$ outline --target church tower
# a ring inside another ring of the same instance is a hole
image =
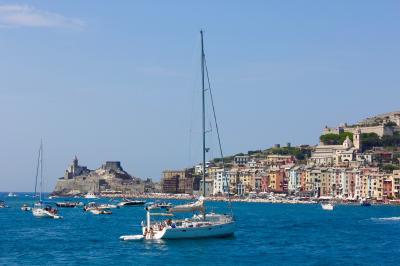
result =
[[[354,134],[353,135],[353,143],[355,148],[360,151],[362,150],[361,133],[361,131],[359,127],[358,126]]]
[[[76,169],[78,166],[78,159],[76,155],[75,156],[73,160],[73,165]]]

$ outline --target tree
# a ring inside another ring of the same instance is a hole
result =
[[[394,122],[392,121],[390,121],[388,122],[384,124],[386,125],[384,126],[389,127],[393,127],[398,125]]]
[[[366,149],[370,149],[376,146],[382,146],[382,142],[378,135],[375,133],[362,133],[361,136],[361,140],[363,144],[363,148]]]
[[[348,137],[349,137],[351,141],[353,138],[353,133],[349,132],[343,132],[339,134],[330,133],[326,134],[320,136],[320,140],[326,145],[334,145],[343,144],[343,143],[347,136]]]
[[[344,141],[348,136],[350,140],[353,140],[353,133],[349,132],[343,132],[339,134],[339,144],[343,144]]]
[[[339,144],[339,135],[337,134],[332,133],[328,133],[320,136],[320,141],[324,143],[326,145],[335,145]]]
[[[387,147],[390,146],[400,146],[400,134],[397,132],[396,132],[392,135],[394,136],[383,136],[381,139],[382,145]]]
[[[382,166],[381,169],[382,170],[388,173],[392,173],[394,169],[395,170],[399,170],[400,168],[398,165],[388,164],[386,164]]]

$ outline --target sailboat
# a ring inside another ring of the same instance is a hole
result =
[[[206,148],[205,107],[205,74],[207,74],[207,80],[209,81],[207,68],[205,58],[203,39],[203,31],[200,31],[201,39],[201,64],[202,86],[202,135],[203,143],[202,147],[203,169],[202,173],[203,185],[203,194],[196,202],[187,204],[179,205],[169,208],[167,212],[162,212],[156,213],[152,210],[159,210],[158,206],[152,205],[146,207],[146,222],[142,222],[142,235],[133,235],[121,236],[120,239],[125,240],[136,240],[143,239],[147,240],[158,239],[180,239],[193,238],[222,237],[234,235],[235,227],[235,221],[232,214],[227,214],[207,213],[204,204],[206,194],[206,153],[208,149]],[[209,85],[210,96],[213,109],[215,123],[218,137],[218,141],[224,170],[225,166],[223,160],[222,148],[218,130],[218,126],[215,114],[214,106],[212,99],[211,89]],[[194,213],[193,217],[181,219],[176,219],[174,215],[178,213],[182,214],[187,213]],[[165,216],[169,219],[160,222],[152,221],[152,216]]]
[[[49,218],[58,219],[62,218],[62,217],[58,215],[58,211],[57,209],[45,204],[42,200],[43,196],[43,191],[42,193],[43,187],[43,143],[41,140],[38,156],[37,166],[36,170],[35,187],[35,197],[37,194],[37,185],[39,173],[40,173],[40,185],[39,183],[40,190],[39,197],[39,201],[35,203],[32,209],[32,212],[33,216],[40,218]]]

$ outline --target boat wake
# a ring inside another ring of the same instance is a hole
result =
[[[400,221],[400,217],[385,217],[381,218],[371,218],[372,220],[379,221]]]

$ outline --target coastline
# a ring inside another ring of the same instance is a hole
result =
[[[231,197],[229,200],[227,197],[217,196],[210,197],[206,197],[205,201],[222,202],[226,202],[230,201],[232,202],[257,203],[280,204],[318,204],[323,201],[326,201],[326,199],[318,198],[276,198],[272,199],[268,198],[247,198]],[[197,199],[197,195],[181,194],[153,193],[137,194],[132,194],[100,194],[99,196],[102,198],[138,198],[145,199],[168,200],[193,200]],[[376,201],[370,201],[374,205],[387,205],[400,206],[400,200]],[[349,205],[359,205],[359,201],[355,200],[330,199],[336,203],[334,204]],[[67,195],[53,195],[53,198],[61,198],[65,197],[69,198],[73,198],[75,196]]]

